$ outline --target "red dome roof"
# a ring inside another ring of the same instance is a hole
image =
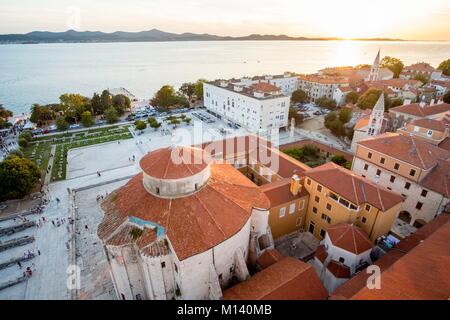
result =
[[[196,174],[204,170],[208,165],[209,158],[204,157],[204,151],[198,148],[179,146],[174,147],[169,147],[156,150],[148,154],[141,159],[140,164],[143,171],[150,176],[159,179],[179,179],[188,177]]]

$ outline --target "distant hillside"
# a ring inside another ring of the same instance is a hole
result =
[[[36,31],[25,34],[12,34],[0,35],[0,43],[57,43],[99,42],[146,42],[169,41],[221,41],[266,40],[339,40],[339,38],[320,38],[292,37],[285,35],[266,35],[254,34],[242,37],[219,36],[215,35],[205,34],[186,33],[178,34],[165,32],[157,29],[153,29],[148,31],[134,32],[127,32],[119,31],[111,33],[106,33],[97,31],[93,32],[89,31],[79,32],[72,30],[64,32],[56,32]],[[357,40],[392,41],[402,41],[399,39],[375,38],[377,39],[354,39]]]

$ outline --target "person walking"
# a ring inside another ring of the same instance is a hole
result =
[[[22,265],[20,261],[17,261],[17,263],[20,269],[22,268]]]

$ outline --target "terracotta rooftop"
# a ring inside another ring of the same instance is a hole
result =
[[[412,86],[418,86],[422,83],[421,82],[417,80],[407,79],[393,78],[395,79],[381,80],[371,82],[367,82],[369,86],[374,85],[385,86],[390,87],[403,88],[407,85]]]
[[[424,62],[420,62],[407,66],[405,66],[402,72],[402,73],[410,71],[433,72],[436,69],[429,64]]]
[[[270,203],[266,196],[249,180],[232,166],[224,164],[211,164],[211,177],[206,186],[191,196],[174,199],[167,199],[159,198],[147,192],[143,185],[142,174],[135,176],[126,185],[109,195],[102,205],[105,212],[104,218],[98,228],[98,236],[104,241],[108,241],[120,227],[132,217],[139,219],[145,223],[150,223],[167,235],[180,261],[192,256],[204,252],[236,234],[247,222],[251,215],[252,208],[257,207],[266,209],[270,207]]]
[[[251,87],[253,90],[258,91],[269,93],[273,92],[277,92],[280,91],[280,88],[272,84],[264,82],[258,82],[260,83],[253,84]]]
[[[271,208],[299,199],[308,195],[308,193],[303,186],[301,190],[295,197],[290,191],[290,187],[291,179],[289,178],[285,178],[274,182],[270,183],[260,186],[260,190],[266,195],[269,200],[271,204]]]
[[[445,160],[437,159],[437,163],[435,167],[431,170],[421,182],[421,185],[427,188],[445,196],[446,198],[450,198],[450,160]]]
[[[360,228],[356,226],[348,224],[337,224],[339,225],[332,226],[327,229],[327,233],[333,245],[347,251],[357,255],[372,249],[373,245],[365,232]]]
[[[383,271],[381,275],[382,279],[382,285],[380,289],[376,290],[369,290],[366,286],[350,298],[356,300],[391,300],[395,299],[402,300],[448,300],[450,297],[450,247],[447,242],[450,238],[450,223],[447,222],[414,248]]]
[[[274,249],[267,249],[257,260],[257,264],[263,269],[265,269],[283,259],[284,257],[278,250]]]
[[[149,176],[160,179],[177,179],[189,177],[204,170],[208,165],[209,160],[204,155],[203,150],[191,147],[179,146],[174,147],[169,147],[156,150],[149,153],[141,159],[140,164],[143,171]]]
[[[450,152],[450,137],[448,137],[442,141],[438,146],[439,146],[439,148],[446,150]]]
[[[439,120],[433,119],[423,118],[421,119],[416,119],[411,121],[410,124],[416,126],[438,131],[445,132],[446,128],[450,128],[450,122],[446,119]]]
[[[414,103],[412,104],[404,105],[396,107],[390,109],[390,111],[402,113],[412,115],[418,117],[426,117],[447,112],[450,112],[450,104],[445,103],[430,105],[426,105],[421,107],[419,103]]]
[[[390,133],[385,133],[385,134],[358,142],[359,145],[363,146],[394,158],[403,161],[420,168],[427,170],[437,165],[437,159],[447,160],[450,159],[450,152],[446,150],[442,149],[414,136]]]
[[[320,245],[316,251],[315,253],[315,257],[317,257],[322,263],[322,265],[325,261],[328,255],[328,254],[324,246],[325,245]]]
[[[377,208],[382,211],[385,211],[389,209],[403,201],[403,197],[395,192],[388,190],[381,186],[376,184],[365,178],[358,176],[351,171],[331,162],[325,164],[305,172],[306,176],[314,180],[344,198],[350,201],[356,205],[359,205],[367,203]]]
[[[347,279],[351,277],[351,273],[349,267],[341,263],[337,262],[331,259],[327,266],[327,269],[337,278],[345,278]]]
[[[373,263],[378,266],[379,266],[382,272],[386,270],[409,252],[415,248],[442,226],[450,222],[450,214],[443,213],[421,228],[415,233],[409,237],[403,240],[395,247],[382,257]],[[363,270],[335,290],[330,299],[349,299],[366,286],[367,280],[371,274]]]
[[[224,299],[227,300],[325,300],[328,296],[327,292],[317,275],[312,266],[294,258],[286,257],[280,261],[257,273],[248,280],[238,284],[228,289],[224,293]]]

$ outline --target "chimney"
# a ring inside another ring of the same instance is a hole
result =
[[[435,103],[435,99],[432,99],[430,103],[430,106],[433,106]]]
[[[300,179],[297,175],[293,175],[291,179],[290,190],[290,191],[294,197],[295,196],[299,193],[301,192],[302,187],[300,183]]]
[[[411,104],[411,100],[409,99],[405,99],[403,105],[407,105]]]
[[[423,101],[422,100],[419,104],[420,107],[423,108],[425,107],[426,103]]]

